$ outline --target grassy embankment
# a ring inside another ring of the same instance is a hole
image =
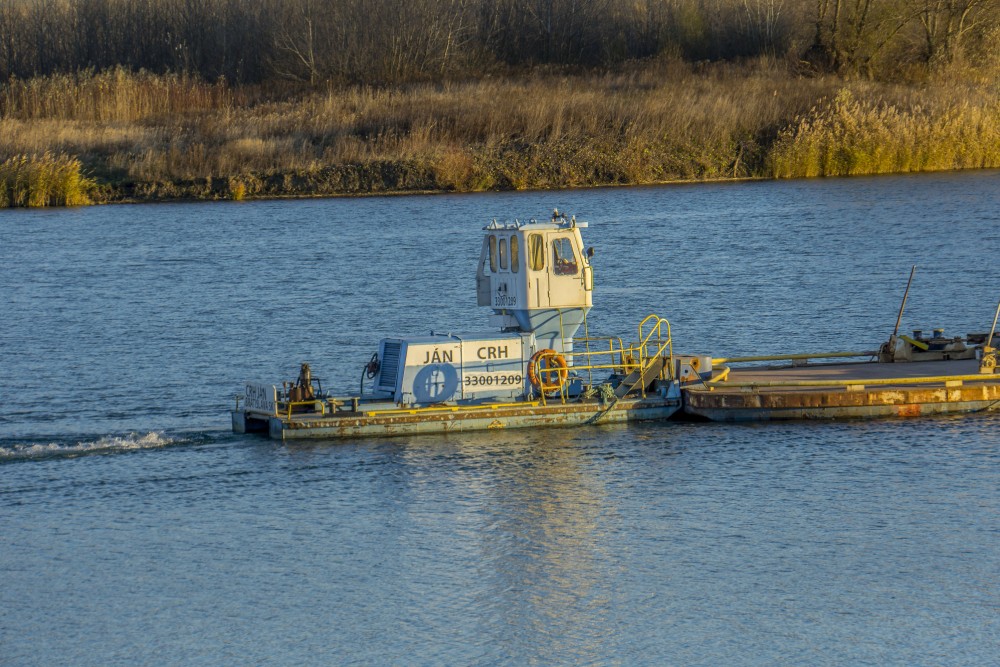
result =
[[[131,74],[121,70],[10,81],[0,86],[0,206],[51,205],[132,200],[298,196],[439,190],[454,191],[539,188],[758,177],[780,178],[1000,167],[1000,90],[995,83],[934,83],[911,86],[827,77],[797,78],[782,67],[722,65],[700,69],[676,62],[611,74],[567,76],[538,74],[522,78],[379,89],[356,87],[301,93],[212,84],[182,75]]]

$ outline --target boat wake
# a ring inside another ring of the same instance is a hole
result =
[[[144,434],[134,432],[118,436],[110,435],[89,441],[65,441],[0,443],[0,461],[5,461],[57,457],[70,457],[91,454],[161,448],[181,442],[179,439],[168,436],[161,432],[152,431]]]

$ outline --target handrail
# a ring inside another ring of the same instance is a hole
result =
[[[659,331],[660,324],[663,318],[659,318],[656,314],[650,314],[643,319],[638,325],[639,339],[643,341],[643,328],[646,323],[652,319],[657,319],[656,323],[651,330],[650,335],[654,332]]]
[[[573,368],[577,370],[617,369],[623,366],[625,362],[621,355],[635,350],[631,347],[626,348],[621,337],[585,337],[585,338],[573,338],[574,348],[573,356],[584,356],[588,360],[586,365],[574,364]],[[599,341],[606,341],[608,345],[608,350],[589,350],[589,343]],[[611,355],[611,362],[606,364],[591,364],[592,357]],[[587,350],[583,352],[577,352],[575,347],[578,342],[587,344]],[[615,353],[619,354],[619,363],[614,362]],[[615,340],[618,344],[618,350],[614,348]],[[591,384],[593,384],[592,373],[591,375]]]
[[[280,402],[281,410],[286,413],[288,419],[291,419],[293,406],[311,406],[315,407],[318,403],[320,407],[320,415],[326,415],[326,407],[324,401],[320,399],[310,399],[312,400],[281,403]]]
[[[630,346],[629,350],[633,352],[637,347],[640,357],[639,368],[641,376],[647,368],[645,350],[655,332],[658,345],[656,352],[651,358],[661,357],[663,350],[669,347],[669,373],[672,380],[674,371],[674,362],[672,348],[672,336],[669,321],[656,315],[652,314],[645,318],[639,325],[639,337],[641,341],[637,346]],[[587,423],[598,423],[603,417],[611,411],[621,398],[616,395],[612,400],[590,418]],[[654,318],[658,319],[656,323],[651,329],[649,334],[643,337],[643,328],[645,323]],[[667,327],[667,336],[665,340],[661,339],[662,332],[661,327],[665,323]],[[645,382],[641,388],[641,395],[645,399]],[[625,370],[623,358],[623,370]]]
[[[640,355],[640,369],[644,372],[647,367],[647,360],[662,356],[663,351],[669,348],[668,368],[671,378],[673,377],[674,365],[672,346],[672,334],[669,321],[655,314],[650,314],[640,322],[638,329],[641,342],[639,343]],[[656,335],[657,348],[653,355],[647,355],[647,349],[654,334]],[[643,328],[645,324],[655,318],[657,322],[650,329],[649,333],[643,338]],[[667,339],[662,339],[662,327],[665,323],[667,330]],[[645,396],[645,386],[641,393]]]
[[[640,344],[643,348],[647,345],[654,334],[658,337],[655,339],[659,342],[663,340],[662,344],[658,348],[656,356],[666,347],[670,345],[672,357],[672,335],[669,321],[652,313],[642,321],[639,326],[639,336],[642,342]],[[644,338],[642,333],[645,323],[654,318],[658,319],[656,323],[651,329],[649,333]],[[667,335],[666,339],[661,339],[662,331],[661,326],[666,323],[667,331]]]
[[[439,405],[417,408],[397,408],[382,410],[363,411],[365,416],[396,415],[403,413],[414,415],[419,414],[442,412],[463,412],[489,410],[494,410],[505,407],[523,407],[528,406],[533,407],[539,405],[539,401],[528,401],[524,402],[510,402],[484,403],[469,405]]]
[[[574,349],[573,356],[586,357],[587,365],[574,364],[573,368],[577,370],[604,369],[622,372],[626,374],[636,369],[643,369],[651,358],[662,355],[664,350],[670,349],[671,374],[672,376],[672,340],[669,321],[654,315],[646,318],[643,322],[647,322],[652,318],[656,318],[657,322],[648,333],[644,331],[644,324],[640,326],[642,341],[626,346],[620,337],[603,337],[573,338],[574,343],[589,343],[595,341],[606,341],[609,349],[578,352]],[[593,357],[612,355],[610,363],[593,363]],[[667,326],[667,338],[661,338],[663,325]],[[615,355],[619,357],[618,361],[613,360]],[[615,347],[616,340],[619,347]],[[654,348],[651,353],[650,348]]]
[[[878,355],[878,351],[862,351],[860,352],[838,352],[794,354],[767,355],[739,357],[721,357],[712,359],[713,364],[737,363],[765,361],[801,360],[831,358],[869,357]]]
[[[645,372],[653,358],[660,357],[669,349],[669,376],[673,376],[672,336],[669,321],[654,314],[643,319],[639,326],[640,342],[626,345],[621,337],[577,337],[573,339],[574,347],[572,354],[576,361],[570,370],[590,372],[593,385],[592,373],[595,370],[607,370],[627,374],[635,370]],[[553,387],[547,391],[539,387],[539,393],[542,404],[546,404],[547,398],[555,398],[554,392],[558,391],[560,398],[565,403],[568,399],[568,382],[564,382],[558,387]],[[541,366],[541,359],[531,361],[534,374],[539,377],[544,371]],[[590,343],[599,341],[607,342],[607,349],[592,350]],[[611,356],[606,363],[596,362],[596,357]],[[584,344],[584,350],[578,350],[576,344]],[[576,363],[583,358],[585,364]],[[645,386],[641,390],[645,397]],[[664,328],[666,328],[666,337],[664,338]],[[651,321],[653,326],[646,327]]]
[[[998,377],[982,374],[970,375],[936,376],[888,378],[813,380],[755,381],[733,382],[726,382],[722,386],[726,388],[784,387],[855,387],[895,385],[976,382],[998,382]],[[713,378],[707,381],[711,383],[726,380],[722,376],[718,378]]]

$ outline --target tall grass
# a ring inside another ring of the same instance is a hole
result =
[[[777,178],[856,175],[941,170],[1000,167],[1000,99],[997,95],[974,101],[967,95],[950,95],[941,103],[915,106],[904,108],[878,101],[857,99],[848,89],[842,89],[830,103],[817,106],[780,133],[769,155],[770,174]]]
[[[23,155],[12,157],[0,164],[0,208],[15,207],[72,206],[91,204],[90,194],[95,184],[81,174],[81,161],[66,155],[56,155],[46,153],[42,155]]]
[[[12,79],[0,85],[0,117],[22,119],[51,119],[108,122],[133,122],[157,116],[223,109],[248,102],[248,94],[255,89],[249,87],[231,88],[223,81],[208,83],[188,74],[171,73],[159,75],[144,71],[132,72],[120,67],[104,71],[84,70],[70,74],[56,74],[28,79]]]
[[[707,75],[681,63],[667,63],[615,74],[582,76],[536,75],[513,80],[487,80],[441,85],[424,84],[399,88],[347,87],[275,101],[247,103],[245,93],[203,96],[179,78],[157,83],[152,75],[117,72],[77,86],[88,94],[110,86],[131,102],[79,102],[77,94],[59,96],[60,80],[7,87],[6,113],[0,117],[0,145],[15,153],[60,151],[78,155],[98,175],[167,195],[170,183],[197,188],[207,196],[247,196],[422,189],[468,190],[554,187],[752,176],[762,163],[764,142],[791,112],[807,110],[817,97],[833,89],[827,79],[793,80],[777,67],[718,67]],[[242,186],[229,192],[222,184],[237,178]],[[156,114],[153,109],[184,109]],[[49,91],[28,96],[26,90]]]

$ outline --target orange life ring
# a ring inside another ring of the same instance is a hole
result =
[[[528,378],[531,384],[543,392],[559,390],[567,380],[568,374],[568,366],[564,357],[552,349],[543,349],[538,351],[529,359]],[[558,377],[558,383],[554,379]]]

